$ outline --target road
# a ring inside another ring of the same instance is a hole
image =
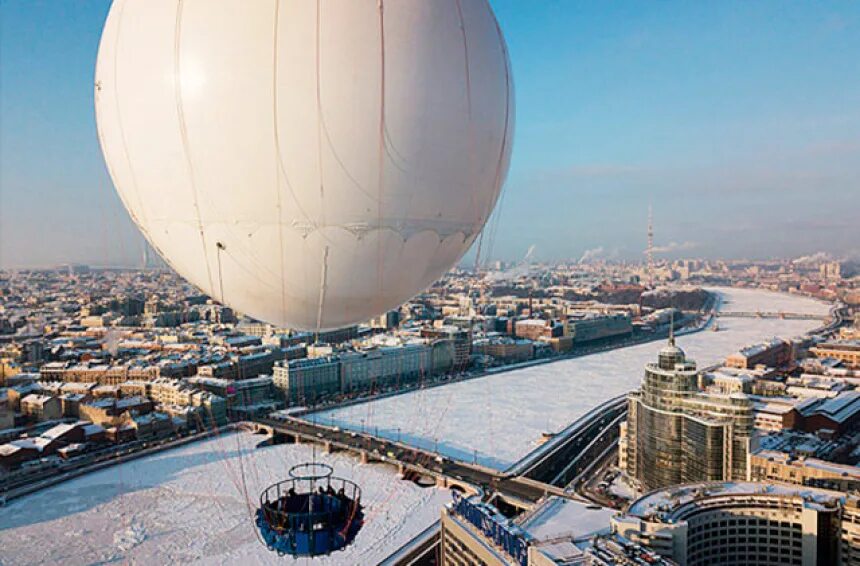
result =
[[[562,488],[550,485],[522,476],[506,476],[503,472],[478,465],[455,460],[396,442],[366,434],[341,430],[337,428],[311,423],[297,418],[287,417],[283,419],[260,418],[254,422],[272,429],[283,440],[296,439],[324,444],[328,449],[351,451],[370,461],[387,462],[401,467],[403,471],[408,471],[442,480],[451,480],[453,484],[462,483],[480,488],[489,494],[497,492],[515,501],[532,503],[549,494],[580,500],[578,495],[566,493]]]
[[[626,417],[627,407],[626,394],[608,401],[594,409],[576,421],[545,444],[532,452],[508,470],[509,474],[525,476],[537,481],[563,487],[587,465],[591,457],[599,455],[610,444],[618,439],[618,423]]]

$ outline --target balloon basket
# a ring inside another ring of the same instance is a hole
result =
[[[333,469],[328,465],[316,463],[294,465],[289,471],[290,478],[270,486],[260,495],[260,506],[256,514],[256,523],[263,541],[270,550],[284,556],[314,556],[325,555],[344,548],[352,542],[363,524],[363,513],[360,500],[361,491],[357,484],[349,480],[333,476]]]

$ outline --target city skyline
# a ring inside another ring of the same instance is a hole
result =
[[[856,254],[860,229],[851,213],[860,203],[860,111],[860,62],[857,31],[860,9],[846,4],[802,5],[724,3],[717,6],[570,6],[549,2],[527,7],[510,0],[491,2],[508,40],[516,88],[518,116],[512,163],[492,248],[492,259],[518,260],[532,244],[537,262],[581,257],[641,260],[646,243],[647,207],[653,204],[657,257],[686,256],[752,258],[807,255],[824,250],[840,258]],[[100,155],[93,116],[92,79],[99,34],[110,3],[65,4],[3,0],[0,83],[18,87],[0,91],[0,267],[45,266],[70,262],[139,266],[143,243],[114,191]]]
[[[361,564],[462,566],[860,564],[860,91],[860,3],[725,0],[720,2],[577,2],[554,0],[0,0],[0,566],[7,564]]]

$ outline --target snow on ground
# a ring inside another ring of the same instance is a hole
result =
[[[308,559],[279,558],[258,542],[249,513],[263,488],[287,476],[289,466],[312,459],[310,445],[284,445],[257,449],[253,448],[263,437],[245,433],[229,433],[218,438],[187,445],[87,475],[15,501],[0,509],[0,565],[136,563],[141,564],[304,564]],[[332,556],[313,560],[313,564],[375,564],[438,519],[441,506],[451,498],[447,492],[398,479],[392,468],[378,464],[364,465],[347,454],[326,455],[317,453],[317,459],[334,467],[335,475],[353,480],[362,488],[366,522],[351,547]]]
[[[655,360],[661,344],[653,342],[632,347],[505,372],[485,377],[391,397],[315,415],[317,422],[372,432],[430,450],[435,450],[461,460],[472,461],[476,450],[479,463],[498,469],[508,468],[535,447],[543,432],[557,432],[605,400],[625,393],[639,386],[646,362]],[[704,331],[678,338],[678,343],[700,367],[715,364],[741,347],[776,335],[791,338],[819,326],[819,321],[746,318],[719,319],[719,332]],[[802,297],[757,290],[735,289],[713,289],[723,294],[722,309],[726,311],[778,311],[827,314],[828,304]]]

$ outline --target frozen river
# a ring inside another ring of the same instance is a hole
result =
[[[290,445],[253,449],[260,438],[246,433],[231,434],[167,451],[81,477],[15,501],[0,510],[0,566],[46,564],[76,565],[113,563],[148,564],[279,564],[297,562],[271,554],[257,541],[251,517],[257,496],[264,487],[284,478],[290,465],[311,459],[308,445]],[[477,449],[480,462],[503,469],[527,453],[544,431],[557,431],[602,401],[638,386],[645,362],[655,357],[659,342],[634,347],[512,371],[354,406],[325,415],[344,426],[378,428],[380,434],[431,449],[437,444],[440,451],[469,461]],[[424,489],[398,478],[391,467],[361,464],[352,456],[318,454],[318,459],[333,466],[336,474],[353,480],[362,487],[367,520],[351,548],[313,563],[323,564],[375,564],[440,517],[440,507],[451,497],[441,489]],[[722,332],[702,332],[680,338],[679,343],[701,365],[712,364],[743,345],[775,335],[796,336],[816,326],[816,322],[750,319],[721,319]],[[806,299],[757,291],[725,290],[725,310],[779,310],[825,314],[828,306]]]
[[[285,477],[290,466],[311,459],[311,448],[306,445],[286,445],[253,449],[262,437],[244,433],[228,433],[218,438],[191,444],[83,476],[0,507],[0,565],[61,564],[71,566],[89,564],[293,564],[307,561],[278,557],[258,542],[250,515],[257,506],[254,501],[265,487]],[[440,517],[440,507],[451,498],[446,491],[421,487],[397,477],[393,469],[379,464],[363,465],[348,455],[317,454],[317,460],[333,466],[335,475],[351,479],[361,486],[366,523],[350,547],[332,556],[313,560],[314,564],[376,564]]]
[[[661,343],[652,343],[510,371],[472,380],[409,393],[319,414],[316,418],[322,424],[332,423],[357,430],[364,426],[369,431],[423,448],[437,451],[462,460],[471,461],[477,452],[477,462],[498,469],[506,469],[535,447],[543,432],[557,432],[601,402],[639,387],[646,361],[655,359]],[[799,335],[820,325],[816,320],[799,320],[725,318],[719,321],[720,332],[704,331],[678,338],[678,343],[701,368],[716,363],[742,346],[777,335],[788,338]],[[828,304],[806,298],[758,290],[714,289],[723,295],[722,309],[726,311],[780,311],[826,315]]]

